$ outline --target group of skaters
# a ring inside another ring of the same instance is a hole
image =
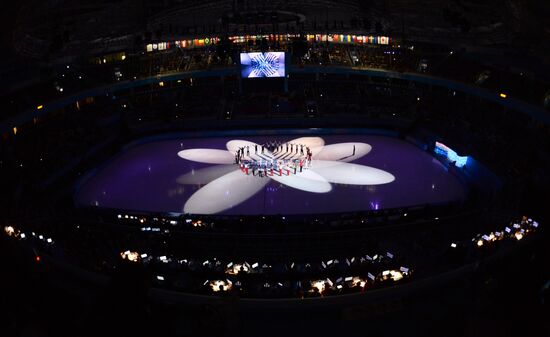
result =
[[[311,149],[307,146],[303,144],[284,143],[284,144],[273,142],[267,144],[261,145],[256,144],[253,146],[254,154],[265,154],[266,150],[270,151],[273,155],[282,155],[295,154],[306,155],[306,159],[310,160],[312,155]],[[250,151],[252,146],[249,145],[238,148],[235,155],[236,163],[238,163],[239,159],[243,159],[245,156],[250,156]]]
[[[248,175],[251,174],[255,176],[264,177],[276,175],[280,176],[294,174],[302,171],[311,165],[312,155],[311,149],[307,145],[299,144],[274,142],[270,142],[262,145],[255,144],[254,146],[249,145],[241,147],[236,151],[235,158],[235,163],[239,165],[242,171]],[[258,160],[250,157],[251,150],[257,155],[265,154],[266,149],[276,158],[262,158]],[[294,158],[295,154],[299,154],[299,158]],[[290,158],[285,158],[290,155]]]

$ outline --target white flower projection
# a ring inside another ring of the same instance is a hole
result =
[[[261,178],[256,176],[244,174],[235,162],[235,155],[239,149],[248,147],[253,150],[257,144],[249,141],[241,140],[231,140],[226,144],[227,150],[211,149],[189,149],[178,152],[178,156],[187,160],[216,165],[190,172],[177,178],[179,184],[204,185],[191,196],[184,205],[184,212],[191,214],[215,214],[236,206],[245,201],[263,189],[271,179],[293,188],[313,193],[326,193],[332,190],[331,183],[353,185],[373,185],[386,184],[396,180],[393,175],[385,171],[372,167],[349,163],[368,154],[372,148],[369,144],[354,142],[326,145],[323,139],[319,137],[302,137],[283,144],[301,144],[310,149],[312,154],[311,161],[308,169],[296,174],[286,175],[279,175],[275,174]],[[266,149],[263,154],[257,154],[252,150],[249,156],[252,160],[276,159],[277,155]]]

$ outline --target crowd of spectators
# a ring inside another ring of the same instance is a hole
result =
[[[207,295],[221,295],[229,293],[248,298],[299,298],[316,297],[363,292],[409,281],[416,277],[425,278],[475,261],[490,254],[497,254],[502,247],[510,247],[539,230],[539,223],[527,217],[523,217],[497,229],[485,223],[485,227],[492,228],[487,234],[470,234],[477,228],[469,226],[460,234],[448,228],[442,229],[443,236],[434,235],[434,231],[415,227],[409,238],[429,236],[429,241],[418,240],[417,245],[424,245],[419,253],[399,243],[396,233],[389,232],[378,236],[383,238],[376,249],[356,253],[305,258],[301,256],[273,258],[258,256],[236,256],[226,255],[214,256],[210,254],[189,256],[177,251],[177,241],[169,239],[172,234],[161,231],[155,234],[147,233],[148,237],[130,232],[113,230],[98,224],[89,227],[77,225],[70,228],[40,224],[37,229],[8,226],[3,227],[4,234],[16,240],[33,252],[37,263],[51,259],[62,264],[73,264],[90,271],[114,277],[121,264],[134,264],[142,269],[141,275],[156,287],[188,293]],[[380,247],[392,247],[391,251]]]
[[[300,67],[308,66],[349,67],[390,70],[405,72],[420,72],[451,79],[519,98],[541,107],[546,103],[550,88],[545,81],[523,72],[517,73],[504,68],[489,65],[464,52],[425,46],[404,45],[384,46],[333,44],[312,42],[307,44],[305,49],[296,47],[293,43],[264,43],[260,41],[255,44],[236,44],[213,46],[196,49],[181,49],[175,48],[159,52],[129,54],[118,60],[110,60],[98,58],[98,63],[83,63],[60,68],[45,69],[40,79],[32,84],[2,95],[2,99],[7,103],[7,112],[2,114],[2,121],[24,111],[32,110],[37,106],[86,89],[111,84],[122,81],[133,81],[138,79],[171,73],[237,67],[240,51],[281,50],[288,52],[293,65]]]
[[[392,209],[371,210],[351,213],[318,214],[314,217],[297,215],[228,216],[220,215],[197,215],[185,214],[177,215],[171,214],[119,211],[106,209],[88,208],[81,208],[74,214],[79,218],[89,218],[102,223],[138,229],[144,232],[169,230],[170,231],[201,233],[252,234],[309,233],[337,230],[355,230],[359,229],[397,226],[414,222],[420,222],[468,212],[471,208],[462,201],[441,204],[421,205]]]

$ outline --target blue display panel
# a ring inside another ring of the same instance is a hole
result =
[[[468,162],[468,156],[460,156],[453,150],[444,144],[436,141],[436,145],[434,151],[435,153],[440,155],[444,157],[448,160],[455,163],[455,166],[461,168]]]
[[[242,78],[276,78],[285,77],[285,52],[253,52],[251,53],[240,53],[241,75]]]

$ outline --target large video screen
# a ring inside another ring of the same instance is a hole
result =
[[[285,77],[285,52],[253,52],[251,53],[240,53],[241,74],[242,78],[274,78]]]

